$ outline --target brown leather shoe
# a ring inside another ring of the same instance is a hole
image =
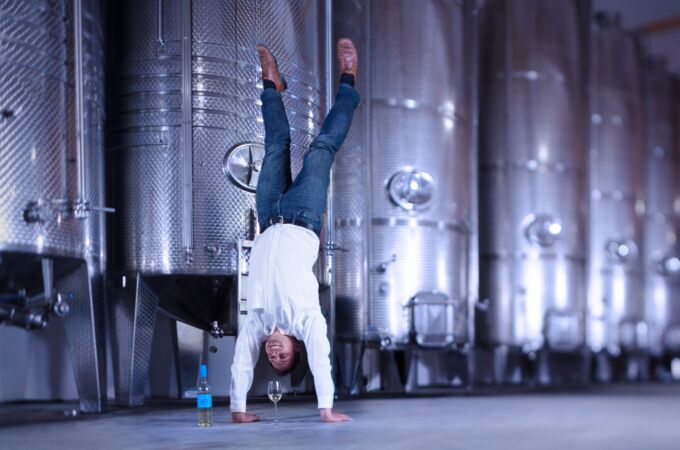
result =
[[[340,72],[342,73],[346,73],[357,76],[358,60],[357,52],[353,43],[350,38],[340,38],[337,43],[337,54]]]
[[[257,45],[257,50],[262,70],[262,78],[272,81],[275,84],[277,91],[282,92],[286,89],[286,81],[280,76],[276,59],[274,57],[267,47],[263,45]]]

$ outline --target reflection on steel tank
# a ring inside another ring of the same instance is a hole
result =
[[[326,109],[324,17],[323,3],[311,0],[233,0],[223,1],[193,0],[124,0],[111,5],[111,65],[108,140],[112,198],[117,210],[114,223],[112,264],[117,273],[113,280],[112,316],[115,333],[114,369],[118,402],[130,405],[142,404],[155,316],[158,306],[173,318],[217,335],[236,334],[238,323],[240,290],[249,248],[240,242],[252,239],[258,233],[254,194],[264,152],[264,133],[259,98],[262,88],[256,44],[267,44],[275,55],[289,87],[284,97],[291,129],[293,176],[301,169],[302,155],[318,132]],[[193,380],[199,367],[196,359]]]
[[[104,363],[103,288],[102,279],[106,261],[105,247],[103,168],[103,35],[101,23],[101,3],[96,0],[13,0],[0,3],[0,50],[0,285],[0,322],[28,329],[44,329],[51,314],[63,318],[82,411],[101,412],[106,402]]]
[[[597,359],[595,377],[604,382],[613,376],[609,362],[610,358],[624,357],[630,363],[626,376],[635,378],[642,368],[635,362],[636,354],[644,351],[648,344],[647,326],[645,322],[643,274],[644,174],[644,107],[642,93],[643,60],[640,47],[635,37],[622,31],[619,16],[600,13],[596,17],[592,34],[591,64],[589,92],[590,96],[590,192],[589,261],[590,265],[588,301],[589,307],[589,344]]]
[[[476,192],[474,137],[476,81],[472,2],[448,1],[401,1],[373,0],[364,2],[336,1],[334,9],[335,38],[346,36],[354,39],[359,53],[360,68],[356,86],[362,98],[349,135],[336,159],[334,201],[335,241],[341,250],[336,254],[337,331],[344,388],[356,389],[357,368],[366,347],[396,352],[408,348],[465,351],[469,342],[468,323],[474,207]]]
[[[527,377],[539,383],[582,382],[586,379],[585,308],[587,196],[586,151],[587,112],[585,95],[587,38],[589,2],[576,0],[560,1],[493,0],[485,2],[480,19],[480,224],[480,300],[475,319],[480,358],[487,351],[492,374],[484,377],[486,381],[521,382]],[[562,360],[575,361],[570,370],[557,369]]]
[[[646,60],[645,83],[646,113],[646,145],[645,149],[646,171],[646,190],[644,239],[644,259],[646,316],[649,329],[650,353],[660,361],[661,376],[670,369],[664,365],[663,356],[680,356],[680,244],[677,239],[680,228],[680,155],[678,129],[679,124],[678,106],[680,102],[680,87],[677,80],[670,74],[663,59],[651,57]]]

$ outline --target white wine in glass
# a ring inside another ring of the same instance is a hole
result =
[[[282,398],[282,391],[281,386],[279,381],[269,381],[268,388],[268,396],[271,401],[274,402],[275,408],[275,419],[274,423],[278,423],[278,416],[277,405],[278,401]]]

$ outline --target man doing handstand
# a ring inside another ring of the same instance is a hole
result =
[[[258,421],[258,415],[246,412],[246,397],[253,380],[253,373],[263,341],[269,362],[280,375],[291,372],[300,358],[298,340],[303,341],[307,349],[309,367],[313,375],[321,419],[327,423],[350,420],[347,415],[333,411],[334,386],[331,374],[330,345],[326,335],[327,327],[319,305],[318,284],[312,269],[318,255],[320,234],[333,161],[349,130],[354,112],[359,102],[359,95],[353,87],[358,65],[357,54],[351,39],[340,39],[336,45],[341,75],[338,93],[318,135],[305,155],[302,169],[293,182],[290,163],[290,130],[281,94],[287,87],[279,73],[276,60],[267,48],[260,45],[257,49],[261,65],[264,90],[261,95],[265,135],[265,154],[256,190],[256,203],[261,233],[256,239],[251,253],[247,292],[249,305],[248,318],[238,335],[232,367],[231,408],[233,421],[240,423]]]

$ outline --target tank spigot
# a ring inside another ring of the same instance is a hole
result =
[[[211,324],[211,328],[210,333],[212,337],[216,339],[224,337],[225,333],[223,329],[219,324],[218,321],[213,321]]]
[[[73,215],[76,219],[85,219],[89,217],[90,213],[90,207],[88,202],[81,200],[77,200],[72,203],[71,207]]]

